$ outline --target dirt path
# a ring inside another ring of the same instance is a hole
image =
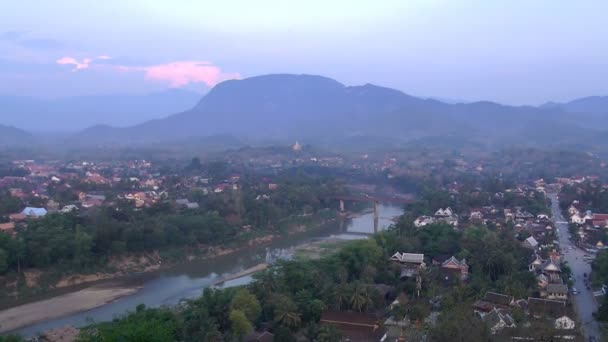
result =
[[[50,320],[58,318],[79,312],[86,311],[104,305],[124,296],[131,295],[138,291],[141,287],[109,287],[95,286],[75,292],[48,299],[11,308],[0,312],[0,333],[8,332],[16,329],[43,321]]]

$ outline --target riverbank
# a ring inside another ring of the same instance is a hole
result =
[[[237,253],[248,248],[269,245],[277,239],[314,230],[335,220],[335,216],[320,215],[312,215],[304,219],[296,218],[291,222],[286,222],[283,232],[279,232],[263,234],[249,234],[242,236],[240,241],[229,245],[211,246],[204,245],[194,246],[174,250],[158,251],[136,255],[125,255],[111,258],[104,270],[91,273],[67,273],[57,270],[43,270],[30,269],[12,277],[0,277],[0,284],[2,288],[2,296],[0,296],[0,306],[3,310],[42,299],[48,294],[55,293],[61,295],[71,290],[78,291],[88,286],[97,285],[116,281],[127,278],[133,275],[152,274],[194,261],[208,260]]]
[[[76,313],[90,310],[112,302],[122,297],[136,293],[142,287],[106,286],[95,286],[78,291],[70,293],[49,299],[22,305],[5,310],[0,313],[0,333],[6,333],[17,329],[44,321],[58,318]]]
[[[349,243],[353,241],[349,239],[333,238],[329,238],[304,244],[297,247],[294,252],[294,257],[297,259],[303,259],[314,260],[319,259],[330,254],[337,252],[342,248]]]

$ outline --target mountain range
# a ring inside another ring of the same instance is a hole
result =
[[[447,103],[437,100],[414,97],[397,90],[369,84],[358,86],[346,86],[330,78],[311,75],[274,74],[226,81],[217,85],[190,109],[163,117],[159,114],[156,118],[138,124],[119,127],[103,124],[111,121],[107,120],[71,136],[72,141],[96,143],[119,143],[123,144],[176,141],[216,136],[232,136],[244,141],[270,142],[311,141],[330,143],[337,141],[391,141],[399,143],[435,137],[439,139],[460,139],[478,143],[507,144],[577,145],[587,143],[603,142],[604,127],[608,126],[608,97],[589,97],[561,104],[551,103],[539,106],[508,106],[486,101],[465,103]],[[123,108],[122,115],[134,108]]]
[[[190,108],[197,103],[201,95],[196,93],[182,90],[173,89],[156,93],[141,95],[127,95],[123,94],[88,96],[82,96],[54,99],[43,99],[28,97],[0,95],[0,124],[15,126],[29,131],[44,132],[75,132],[99,124],[105,124],[117,126],[131,126],[149,120],[163,117],[176,112]]]

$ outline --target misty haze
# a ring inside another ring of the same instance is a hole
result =
[[[131,341],[284,342],[604,341],[608,340],[608,82],[607,2],[511,1],[304,1],[86,1],[6,2],[0,17],[0,341]]]

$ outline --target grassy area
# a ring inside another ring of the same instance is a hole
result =
[[[323,257],[336,252],[352,241],[348,240],[335,239],[333,240],[325,240],[314,242],[301,246],[297,248],[294,255],[296,259],[302,260],[309,259],[319,259]]]

